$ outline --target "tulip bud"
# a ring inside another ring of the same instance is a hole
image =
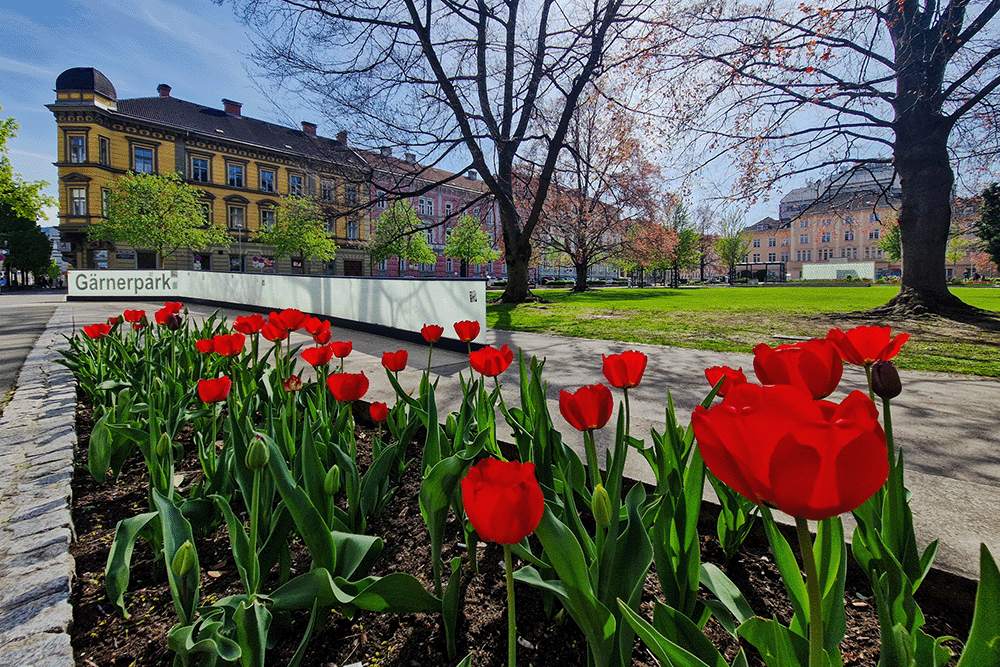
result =
[[[248,468],[254,471],[262,470],[267,465],[269,457],[269,449],[260,437],[255,438],[248,449],[245,461]]]
[[[594,490],[592,501],[592,511],[598,526],[605,529],[609,527],[611,522],[611,503],[609,495],[602,484],[597,484]]]
[[[889,361],[878,360],[873,363],[871,369],[871,373],[872,389],[875,394],[884,399],[889,399],[894,398],[900,394],[902,390],[901,381],[897,370],[894,364]]]
[[[159,376],[154,376],[152,380],[152,384],[154,392],[159,393],[164,389],[164,384],[162,380]]]
[[[171,443],[168,434],[162,433],[155,447],[155,452],[158,457],[165,457],[169,450]]]
[[[182,326],[182,319],[178,314],[174,313],[169,316],[166,321],[166,325],[169,330],[174,331],[179,330]]]
[[[339,465],[334,465],[327,473],[324,483],[324,489],[327,495],[331,496],[335,494],[339,491],[341,483]]]
[[[457,435],[458,423],[455,413],[450,413],[446,419],[445,428],[445,433],[450,440],[454,440],[456,433]]]
[[[175,576],[180,577],[184,577],[194,567],[196,558],[194,548],[189,539],[181,545],[176,552],[172,561],[171,568]]]

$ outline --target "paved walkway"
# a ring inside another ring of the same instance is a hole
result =
[[[65,596],[65,580],[42,564],[12,565],[12,540],[31,534],[37,543],[31,554],[51,548],[64,554],[71,528],[65,518],[71,460],[67,455],[74,405],[72,382],[62,367],[51,364],[64,331],[101,320],[126,308],[142,308],[152,314],[162,303],[71,303],[60,304],[21,372],[18,391],[0,423],[0,480],[4,481],[0,506],[0,576],[5,581],[25,581],[21,588],[4,589],[0,598],[0,659],[9,664],[31,664],[25,661],[7,659],[9,646],[50,639],[66,618],[29,625],[40,613],[21,623],[17,610],[56,591]],[[892,403],[897,444],[906,450],[907,484],[912,492],[918,540],[942,539],[936,567],[969,577],[978,577],[978,544],[984,541],[995,554],[1000,555],[1000,422],[996,419],[1000,398],[1000,380],[902,371],[904,393]],[[582,450],[582,438],[562,421],[558,408],[558,392],[603,380],[601,355],[637,348],[650,357],[642,384],[631,393],[634,435],[648,434],[651,427],[662,431],[668,391],[672,396],[680,423],[687,423],[691,411],[709,390],[702,371],[713,364],[752,369],[752,356],[502,331],[488,331],[488,342],[546,358],[545,373],[550,411],[568,443]],[[410,352],[410,367],[399,375],[404,388],[416,387],[427,353],[427,347],[340,329],[334,339],[354,340],[354,351],[345,364],[350,372],[365,371],[372,383],[366,399],[393,401],[393,392],[380,363],[382,352],[404,348]],[[441,377],[438,392],[440,414],[456,409],[461,397],[457,373],[467,367],[466,355],[435,349],[432,370]],[[20,304],[0,298],[0,341],[10,322],[18,323]],[[652,474],[641,457],[632,455],[625,472],[635,478],[651,482]],[[847,367],[840,394],[865,387],[864,373]],[[500,378],[508,403],[516,401],[516,364]],[[47,483],[54,495],[35,498],[32,485]],[[190,311],[197,317],[207,316],[213,309],[191,304]],[[611,429],[604,429],[602,446],[612,437]],[[225,311],[230,320],[242,311]],[[305,342],[307,337],[296,335],[292,342]],[[20,503],[20,497],[32,498],[31,503]]]

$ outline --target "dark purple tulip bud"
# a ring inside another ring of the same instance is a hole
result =
[[[166,321],[166,327],[172,331],[176,331],[180,329],[182,325],[182,320],[180,316],[176,313],[169,316]]]
[[[889,399],[894,398],[900,394],[902,389],[900,378],[897,370],[895,366],[892,362],[879,360],[874,362],[871,368],[872,382],[872,389],[875,394],[884,399]]]

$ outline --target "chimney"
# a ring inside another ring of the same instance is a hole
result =
[[[171,88],[168,84],[162,83],[157,86],[157,91],[160,97],[170,97]]]
[[[346,130],[342,130],[338,132],[338,133],[336,138],[338,142],[346,146],[348,142],[348,134]]]
[[[239,117],[241,116],[242,103],[226,99],[223,99],[224,111],[228,114]]]
[[[306,121],[301,121],[301,125],[303,133],[310,136],[316,136],[317,132],[317,124]]]
[[[408,152],[404,154],[405,162],[408,164],[414,165],[416,162],[416,157],[414,153]]]
[[[384,158],[390,158],[392,155],[392,148],[388,146],[381,146],[380,149],[381,156]]]
[[[467,179],[475,181],[477,178],[477,174],[476,170],[474,170],[470,169],[467,174]]]

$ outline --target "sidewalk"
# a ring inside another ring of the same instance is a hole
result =
[[[984,541],[994,554],[1000,554],[1000,380],[958,375],[902,371],[903,394],[893,401],[893,425],[897,445],[904,449],[907,487],[911,490],[916,532],[921,544],[940,538],[941,542],[935,567],[971,578],[978,578],[979,543]],[[583,453],[582,436],[566,424],[559,413],[558,400],[560,389],[574,390],[582,385],[604,382],[601,355],[637,348],[650,358],[641,386],[630,392],[632,434],[649,438],[650,427],[662,432],[668,393],[672,397],[679,423],[686,424],[695,405],[701,402],[710,389],[702,371],[717,364],[743,368],[752,379],[752,355],[726,353],[495,330],[487,331],[487,342],[498,347],[505,343],[516,351],[546,359],[543,378],[547,383],[549,409],[566,442]],[[408,349],[409,367],[399,375],[403,388],[415,388],[427,359],[427,347],[349,330],[334,330],[334,340],[352,340],[354,352],[345,361],[350,372],[364,371],[372,384],[365,400],[393,402],[394,395],[381,364],[381,352]],[[434,348],[432,371],[441,377],[437,393],[441,416],[459,407],[462,393],[456,373],[468,368],[466,355]],[[71,302],[60,308],[56,319],[75,319],[77,326],[105,319],[109,313],[129,307],[143,308],[152,314],[162,303],[111,304]],[[864,371],[847,365],[835,400],[839,400],[851,390],[867,388]],[[625,474],[648,483],[654,479],[643,457],[630,452]],[[516,361],[500,379],[508,403],[517,402],[518,371]],[[609,427],[598,433],[598,449],[609,446],[614,430]],[[212,314],[213,308],[189,304],[191,314],[200,318]],[[854,529],[849,514],[844,520],[848,536]],[[295,345],[310,339],[298,333],[292,338]],[[222,311],[230,321],[243,310]],[[511,437],[504,422],[500,437]],[[710,487],[705,497],[715,500]]]

